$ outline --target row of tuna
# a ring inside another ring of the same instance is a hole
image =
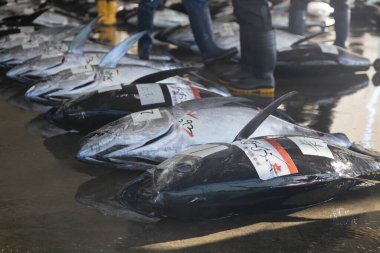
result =
[[[73,22],[60,27],[44,27],[40,24],[32,26],[32,21],[51,10],[44,8],[30,14],[20,15],[9,23],[4,19],[0,43],[0,64],[7,69],[6,76],[24,83],[29,88],[25,95],[31,101],[53,107],[44,115],[47,119],[65,130],[88,133],[81,141],[77,159],[88,163],[120,169],[145,171],[142,175],[124,186],[116,197],[122,205],[143,215],[156,217],[197,218],[215,218],[256,211],[300,208],[326,201],[362,182],[375,181],[380,170],[380,158],[356,146],[343,134],[327,134],[299,125],[276,107],[295,94],[290,93],[276,100],[264,109],[258,109],[255,100],[231,96],[225,88],[209,81],[202,84],[179,76],[196,70],[171,61],[144,61],[126,53],[146,32],[133,34],[112,49],[88,40],[96,24],[96,19],[83,26]],[[336,73],[367,70],[371,65],[367,59],[341,48],[322,44],[283,32],[278,32],[279,57],[278,70],[289,74],[299,72],[314,74],[319,71]],[[184,47],[195,48],[189,27],[162,32],[159,37],[164,40]],[[215,33],[219,34],[220,43],[231,41],[237,42],[238,32],[236,24],[230,23],[215,24]],[[8,3],[6,11],[18,7]],[[220,29],[229,31],[226,36]]]

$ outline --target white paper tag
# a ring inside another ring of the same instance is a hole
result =
[[[153,104],[164,103],[165,99],[160,85],[155,83],[151,84],[140,84],[136,85],[138,92],[141,104],[142,105],[148,105]]]
[[[20,32],[23,33],[31,33],[35,31],[35,28],[32,26],[23,26],[19,27]]]
[[[32,8],[25,8],[23,11],[23,12],[25,15],[29,15],[33,13],[34,13],[34,9]]]
[[[200,145],[193,148],[187,150],[183,152],[183,154],[188,155],[204,158],[205,157],[223,150],[227,149],[227,147],[223,145],[215,144],[207,144],[203,145]]]
[[[298,173],[298,171],[294,163],[286,151],[286,150],[281,147],[279,143],[278,143],[272,139],[262,139],[258,140],[252,139],[245,139],[247,140],[237,141],[232,143],[243,150],[252,163],[256,170],[258,174],[260,179],[264,180],[268,180],[277,177]]]
[[[86,64],[94,65],[98,65],[99,64],[101,59],[102,59],[102,56],[98,55],[100,54],[94,53],[85,53],[84,57],[86,58]]]
[[[172,101],[172,105],[175,105],[183,102],[186,101],[194,99],[200,99],[199,91],[198,91],[196,87],[184,85],[167,85]]]
[[[122,87],[119,83],[118,85],[109,86],[105,87],[103,87],[97,90],[99,94],[100,93],[103,93],[109,91],[115,90],[119,90],[123,88]]]
[[[38,41],[29,41],[31,42],[26,42],[22,44],[22,48],[24,49],[28,49],[35,48],[39,47],[39,45]]]
[[[277,48],[277,52],[283,52],[292,50],[292,48],[290,47],[283,47],[278,49]]]
[[[331,151],[328,146],[324,141],[317,139],[305,137],[289,137],[289,139],[295,143],[299,148],[304,155],[309,155],[325,157],[329,158],[334,159],[334,157]]]
[[[188,113],[178,119],[178,122],[183,130],[184,130],[185,134],[190,137],[198,136],[203,127],[203,125],[202,123],[197,117],[194,113]]]
[[[322,52],[325,53],[330,54],[337,55],[339,54],[338,50],[336,46],[332,45],[319,44],[319,46]]]
[[[72,74],[77,74],[82,73],[89,72],[93,71],[93,69],[91,65],[83,65],[85,66],[75,67],[77,68],[72,68],[70,69]]]
[[[18,34],[13,34],[9,35],[9,39],[12,40],[22,39],[25,40],[30,38],[29,35],[27,35],[23,33],[16,33]]]
[[[161,114],[159,110],[160,109],[150,109],[152,110],[147,110],[130,114],[134,123],[137,123],[151,120],[158,119],[162,118]]]
[[[52,50],[48,52],[41,55],[41,59],[45,59],[54,58],[62,55],[63,53],[61,51],[57,50]]]

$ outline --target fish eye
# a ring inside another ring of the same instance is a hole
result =
[[[182,173],[189,173],[193,171],[193,166],[191,164],[185,163],[180,163],[176,165],[175,164],[174,171]]]

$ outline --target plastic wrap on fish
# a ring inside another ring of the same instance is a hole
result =
[[[216,96],[222,96],[217,93],[211,91],[207,89],[192,85],[178,84],[165,84],[152,83],[148,84],[144,84],[130,85],[123,88],[115,86],[116,90],[101,90],[63,103],[60,107],[52,109],[47,116],[47,117],[58,125],[68,130],[77,130],[83,132],[88,132],[96,130],[102,126],[126,115],[140,111],[152,109],[159,107],[166,107],[190,100]]]
[[[188,101],[171,107],[154,109],[131,114],[109,124],[91,133],[83,139],[80,150],[77,155],[78,159],[88,162],[120,168],[144,170],[173,156],[177,153],[192,146],[213,142],[231,142],[239,132],[258,112],[257,107],[253,105],[251,100],[231,97],[221,98],[207,98],[200,100]],[[270,116],[260,129],[253,136],[261,136],[283,134],[303,134],[321,138],[327,141],[343,146],[350,146],[349,140],[302,127],[286,121],[274,116]]]
[[[206,144],[185,151],[164,162],[123,187],[117,196],[120,203],[137,212],[148,216],[167,217],[186,219],[203,219],[224,217],[233,215],[289,209],[302,208],[329,200],[344,193],[363,179],[372,179],[378,177],[380,170],[380,161],[379,157],[366,156],[325,142],[318,138],[299,136],[289,137],[264,137],[240,140],[230,144],[224,143]]]

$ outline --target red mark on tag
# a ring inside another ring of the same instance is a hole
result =
[[[188,113],[187,115],[196,119],[198,119],[196,116],[191,113]]]
[[[197,100],[201,98],[199,92],[197,88],[193,86],[191,86],[192,91],[195,99],[197,99]]]
[[[278,172],[281,172],[281,165],[278,165],[276,162],[273,166],[274,171],[277,175]]]

